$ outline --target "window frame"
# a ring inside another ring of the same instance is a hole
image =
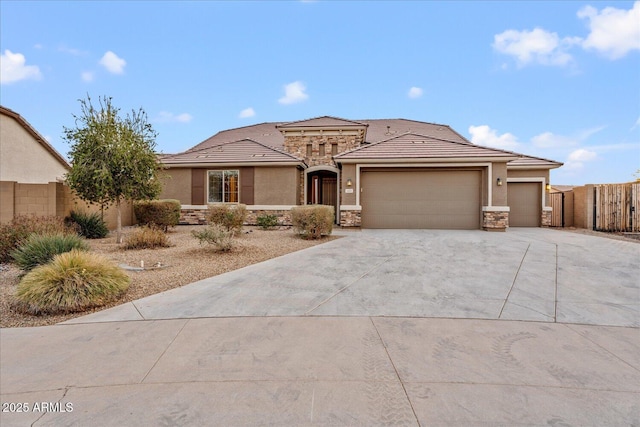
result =
[[[206,179],[206,198],[207,204],[226,203],[231,203],[236,204],[240,203],[240,169],[217,169],[215,170],[207,170]],[[220,195],[221,201],[210,201],[210,177],[212,173],[221,174],[221,184]],[[237,178],[235,193],[236,193],[236,201],[226,201],[228,192],[224,190],[228,184],[227,177],[227,173],[234,173]]]

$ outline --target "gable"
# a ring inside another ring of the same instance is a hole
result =
[[[23,183],[44,183],[61,181],[70,167],[66,160],[21,116],[13,111],[4,107],[0,107],[0,181],[13,181]]]
[[[317,128],[339,128],[360,127],[367,126],[366,124],[358,122],[330,116],[321,116],[321,117],[285,123],[275,126],[279,129]]]

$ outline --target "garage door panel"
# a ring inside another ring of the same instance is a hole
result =
[[[363,227],[369,228],[476,229],[480,227],[481,172],[477,170],[457,171],[364,171],[362,175],[362,188],[361,201],[363,208]]]
[[[541,222],[541,198],[542,184],[538,182],[508,182],[507,187],[508,192],[507,198],[510,209],[509,218],[509,227],[539,227]]]

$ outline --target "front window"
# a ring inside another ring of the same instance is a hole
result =
[[[226,170],[222,171],[208,171],[208,203],[236,203],[239,201],[238,190],[238,182],[239,172],[236,170]]]

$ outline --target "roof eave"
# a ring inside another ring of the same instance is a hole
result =
[[[271,161],[273,162],[265,161],[259,162],[174,162],[168,163],[162,162],[163,165],[168,168],[195,168],[218,167],[236,167],[259,166],[295,166],[306,167],[305,163],[301,161]]]
[[[562,163],[558,164],[540,164],[518,165],[509,165],[507,162],[507,169],[529,170],[534,169],[555,169],[560,167],[563,165]]]
[[[341,158],[337,157],[333,159],[339,163],[367,163],[371,164],[376,163],[414,163],[418,162],[429,163],[445,163],[468,162],[508,162],[519,158],[514,156],[515,157],[415,157],[393,158]]]

